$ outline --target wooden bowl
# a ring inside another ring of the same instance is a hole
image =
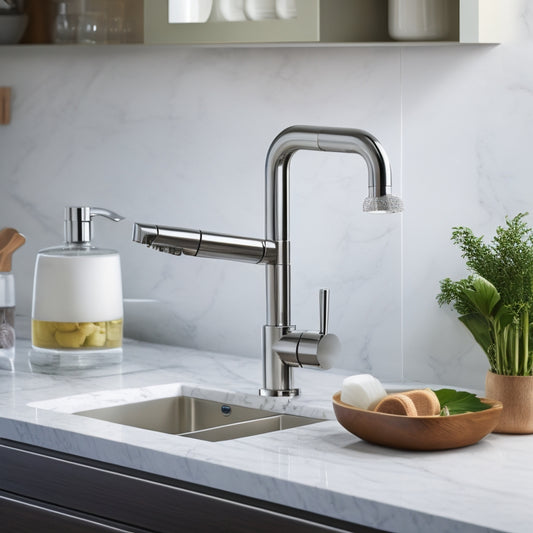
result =
[[[341,401],[340,391],[333,395],[333,406],[337,419],[342,426],[357,437],[372,443],[389,447],[410,450],[442,450],[462,447],[474,444],[493,431],[498,423],[502,410],[502,402],[482,398],[483,402],[490,404],[492,408],[482,411],[446,416],[430,416],[412,417],[375,412],[354,407]]]

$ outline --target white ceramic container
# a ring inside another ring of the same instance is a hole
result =
[[[245,0],[245,8],[244,6],[245,13],[248,19],[255,21],[273,19],[277,19],[276,8],[276,0]]]
[[[168,19],[169,23],[202,23],[208,21],[212,8],[213,0],[169,0],[168,5]]]
[[[292,19],[297,18],[297,11],[296,0],[276,0],[276,14],[279,19]]]
[[[388,19],[389,35],[396,40],[412,40],[416,41],[423,40],[445,40],[449,38],[450,30],[450,0],[389,0],[388,5]]]

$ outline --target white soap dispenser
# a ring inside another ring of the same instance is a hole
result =
[[[34,364],[58,366],[64,368],[82,368],[120,362],[122,358],[122,336],[123,314],[122,289],[120,256],[117,251],[98,248],[92,245],[93,221],[94,216],[102,216],[117,222],[124,218],[106,209],[90,207],[66,207],[65,212],[65,242],[63,246],[40,250],[36,259],[34,279],[32,314],[32,349],[29,360]]]

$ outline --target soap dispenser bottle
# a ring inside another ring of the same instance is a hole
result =
[[[12,270],[12,254],[25,243],[25,237],[16,230],[12,228],[5,228],[0,231],[0,368],[9,370],[13,370],[13,365],[15,353],[15,282]]]
[[[93,217],[102,216],[118,222],[124,218],[106,209],[91,207],[66,207],[65,212],[65,245],[40,250],[36,259],[34,279],[32,313],[32,349],[29,360],[34,364],[58,366],[62,368],[82,368],[120,362],[122,358],[122,336],[123,314],[121,268],[119,252],[92,246]]]

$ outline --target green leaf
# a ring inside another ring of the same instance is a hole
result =
[[[457,391],[453,389],[442,389],[432,391],[438,396],[441,408],[441,416],[445,410],[450,415],[461,414],[469,412],[476,412],[485,410],[490,408],[490,405],[482,402],[475,394],[464,391]]]
[[[515,314],[509,306],[503,305],[498,308],[495,314],[494,318],[500,328],[503,329],[509,325],[512,324],[515,318]]]
[[[490,317],[494,308],[500,300],[500,295],[494,285],[483,277],[479,276],[474,278],[472,281],[472,289],[464,289],[465,294],[480,313],[486,317]]]
[[[487,354],[489,353],[489,349],[494,343],[490,333],[490,325],[487,319],[479,313],[473,313],[468,315],[464,315],[458,318],[468,329],[476,341]]]

